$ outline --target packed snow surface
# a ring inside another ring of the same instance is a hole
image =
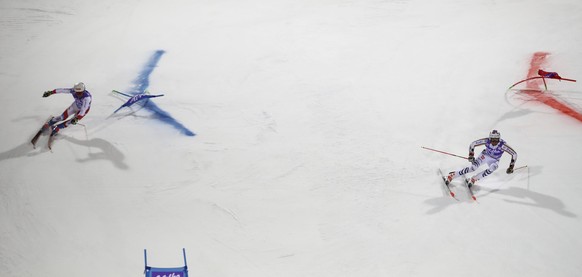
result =
[[[582,122],[508,87],[527,76],[534,53],[548,52],[543,68],[567,78],[582,79],[582,2],[577,0],[534,1],[384,0],[243,0],[101,1],[30,0],[0,2],[0,130],[0,276],[141,276],[144,268],[143,249],[148,249],[148,261],[151,266],[172,267],[183,265],[182,248],[186,248],[190,276],[308,277],[339,276],[582,276],[582,246]],[[422,145],[466,157],[471,141],[487,136],[493,128],[519,153],[516,167],[528,165],[508,176],[509,155],[504,155],[496,172],[476,184],[477,203],[469,199],[460,179],[452,185],[460,201],[447,197],[436,170],[447,172],[470,164],[464,159],[425,150]],[[61,114],[74,100],[64,93],[42,98],[43,91],[70,86],[81,80],[94,97],[90,113],[76,125],[60,131],[50,152],[44,135],[34,150],[29,141],[49,116]],[[580,83],[548,80],[548,94],[582,112],[582,88]],[[165,94],[113,114],[128,98],[111,92]]]

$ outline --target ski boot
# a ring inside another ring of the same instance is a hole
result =
[[[59,126],[53,126],[51,132],[50,137],[52,137],[56,135],[59,131],[60,130]]]
[[[450,172],[448,176],[446,178],[445,182],[447,186],[450,184],[455,177],[455,172],[453,171],[451,172]]]
[[[55,120],[54,122],[54,117],[51,117],[50,120],[46,121],[41,130],[48,130],[50,126],[51,128],[56,122]]]
[[[469,179],[467,183],[468,187],[471,188],[472,188],[472,187],[476,182],[477,180],[473,177]]]

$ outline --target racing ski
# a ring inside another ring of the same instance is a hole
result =
[[[469,185],[469,179],[465,178],[463,178],[465,182],[467,189],[469,193],[469,196],[475,201],[477,201],[477,199],[472,190],[472,186]]]
[[[49,125],[50,124],[48,124],[53,117],[51,115],[45,122],[38,132],[37,132],[33,138],[32,137],[31,143],[36,150],[36,144],[39,138],[42,134],[42,133],[48,129]]]
[[[441,177],[443,181],[447,191],[448,191],[450,196],[454,199],[458,201],[459,201],[456,197],[454,192],[450,189],[449,184],[449,183],[444,175],[441,170],[440,168],[438,171],[438,172]]]
[[[52,134],[49,136],[48,145],[49,150],[53,151],[52,150],[52,144],[54,140],[54,138],[56,135],[55,133],[54,135]]]
[[[32,139],[31,141],[31,145],[32,144],[34,149],[36,149],[36,144],[40,136],[44,130],[41,128]]]

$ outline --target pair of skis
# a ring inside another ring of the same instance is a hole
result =
[[[442,178],[444,185],[452,198],[458,201],[459,201],[455,194],[451,189],[450,187],[450,183],[440,169],[439,168],[438,172]],[[464,183],[469,194],[469,195],[473,201],[477,201],[477,199],[472,190],[471,186],[469,186],[469,180],[465,178],[462,179],[464,179]]]
[[[31,140],[31,144],[32,144],[34,149],[36,149],[36,145],[40,137],[45,131],[50,130],[50,125],[48,124],[51,118],[53,117],[50,117],[43,125],[40,129]],[[47,145],[50,151],[51,150],[52,152],[52,144],[54,140],[54,138],[56,134],[50,134],[49,137]]]

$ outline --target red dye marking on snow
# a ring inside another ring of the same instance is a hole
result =
[[[549,53],[545,52],[536,52],[532,57],[532,59],[530,63],[530,69],[529,67],[527,78],[535,77],[538,76],[537,71],[538,73],[538,69],[542,68],[543,63],[544,64]],[[528,81],[527,80],[526,85],[527,89],[534,90],[538,90],[543,83],[544,82],[540,79],[536,79]]]
[[[557,110],[582,122],[582,114],[574,109],[563,103],[558,101],[555,97],[542,91],[541,87],[543,84],[543,79],[535,79],[526,82],[526,89],[521,92],[526,94],[539,101]],[[545,52],[536,52],[532,57],[529,68],[527,78],[533,77],[537,76],[538,69],[542,68],[544,64],[549,53]]]

